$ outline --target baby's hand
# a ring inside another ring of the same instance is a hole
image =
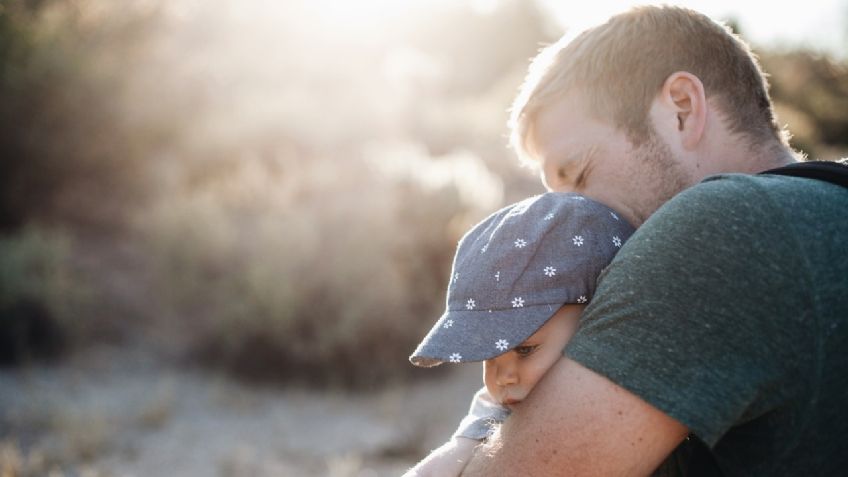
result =
[[[407,471],[402,477],[448,477],[459,476],[472,456],[475,449],[479,442],[472,439],[461,437],[455,437],[450,440],[438,448],[434,450],[425,458],[412,468]]]

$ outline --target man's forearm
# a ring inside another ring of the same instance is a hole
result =
[[[528,397],[483,448],[479,448],[461,475],[469,477],[499,475],[509,476],[516,475],[649,475],[687,434],[684,426],[608,380],[573,361],[563,358],[551,369]]]

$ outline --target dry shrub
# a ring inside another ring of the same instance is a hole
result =
[[[424,185],[401,173],[379,173],[363,161],[314,159],[271,168],[253,160],[222,169],[228,172],[193,182],[191,190],[181,189],[163,195],[163,201],[139,222],[150,248],[161,293],[181,318],[177,330],[193,355],[245,377],[365,386],[408,374],[412,368],[405,359],[443,308],[444,291],[454,247],[460,231],[481,213],[480,207],[464,199],[457,179]]]
[[[139,57],[155,14],[138,9],[140,1],[111,6],[91,1],[70,2],[10,0],[0,3],[0,165],[0,230],[16,230],[33,220],[109,228],[122,225],[125,210],[143,201],[146,181],[145,156],[166,140],[167,136],[150,137],[157,130],[165,130],[174,124],[163,118],[133,123],[123,111],[123,98],[131,75],[124,72]]]

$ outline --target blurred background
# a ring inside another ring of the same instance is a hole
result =
[[[478,368],[418,370],[405,359],[441,311],[454,245],[466,228],[501,206],[542,190],[539,180],[506,149],[506,112],[532,57],[542,45],[601,20],[627,3],[598,1],[588,5],[538,0],[0,0],[0,476],[61,475],[107,476],[140,475],[397,475],[449,435],[480,381]],[[848,2],[822,0],[780,6],[771,2],[680,2],[729,23],[753,44],[769,77],[780,120],[794,134],[793,145],[811,158],[836,159],[848,150]]]

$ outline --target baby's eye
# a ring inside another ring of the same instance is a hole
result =
[[[513,349],[520,357],[526,357],[530,355],[537,349],[539,345],[520,345]]]

